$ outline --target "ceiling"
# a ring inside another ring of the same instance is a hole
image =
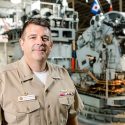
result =
[[[93,14],[90,12],[91,6],[94,0],[88,0],[88,2],[85,1],[87,0],[68,0],[69,6],[69,7],[73,8],[78,12],[79,18],[79,32],[83,32],[89,25],[90,19],[92,18]],[[20,13],[23,7],[24,8],[26,5],[27,2],[28,4],[32,1],[37,1],[35,0],[22,0],[22,3],[17,5],[15,4],[13,4],[9,1],[11,0],[0,0],[0,17],[5,17],[9,15],[14,13],[17,9]],[[112,2],[113,10],[118,11],[120,10],[121,11],[125,12],[125,1],[123,0],[111,0]],[[104,13],[108,12],[109,9],[109,5],[107,1],[105,0],[100,0],[100,4],[102,8],[103,12]],[[43,1],[50,2],[54,2],[57,0],[41,0]]]
[[[75,6],[74,7],[77,12],[78,10],[79,18],[79,32],[82,32],[89,26],[90,20],[91,19],[93,15],[90,11],[91,10],[91,6],[94,0],[88,0],[88,3],[86,3],[86,0],[75,0],[75,4],[74,4]],[[115,11],[121,11],[125,12],[125,1],[123,0],[111,0],[113,9]],[[106,0],[99,0],[100,2],[101,7],[103,11],[103,13],[105,13],[109,11],[109,8],[110,6]],[[70,1],[70,6],[72,5]]]

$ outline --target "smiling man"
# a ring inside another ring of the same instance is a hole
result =
[[[0,72],[0,104],[1,114],[0,121],[1,125],[3,123],[9,125],[78,125],[77,117],[77,113],[82,110],[83,104],[73,83],[67,71],[63,67],[47,62],[47,59],[51,51],[53,44],[51,36],[51,32],[49,23],[44,19],[39,18],[35,18],[27,21],[24,25],[22,29],[21,37],[19,41],[23,52],[23,57],[19,60],[4,67],[1,67]]]

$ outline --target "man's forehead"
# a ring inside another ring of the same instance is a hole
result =
[[[50,33],[50,31],[47,27],[43,27],[38,25],[34,26],[36,25],[32,26],[30,26],[25,29],[26,34],[27,33],[34,34],[42,33],[43,34],[48,34],[49,36]]]
[[[47,29],[49,28],[41,25],[33,24],[34,23],[27,25],[26,29],[33,28],[38,28],[36,27],[41,28],[42,28],[42,29],[50,31],[51,30]]]

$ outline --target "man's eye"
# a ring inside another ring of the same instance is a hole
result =
[[[29,37],[29,39],[35,39],[37,37]]]
[[[45,37],[42,37],[42,39],[44,42],[49,41],[49,38]]]

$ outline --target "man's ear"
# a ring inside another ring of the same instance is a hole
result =
[[[22,51],[24,47],[23,48],[24,43],[23,39],[19,39],[19,41]]]
[[[51,46],[50,46],[52,50],[53,45],[53,41],[51,41]]]

